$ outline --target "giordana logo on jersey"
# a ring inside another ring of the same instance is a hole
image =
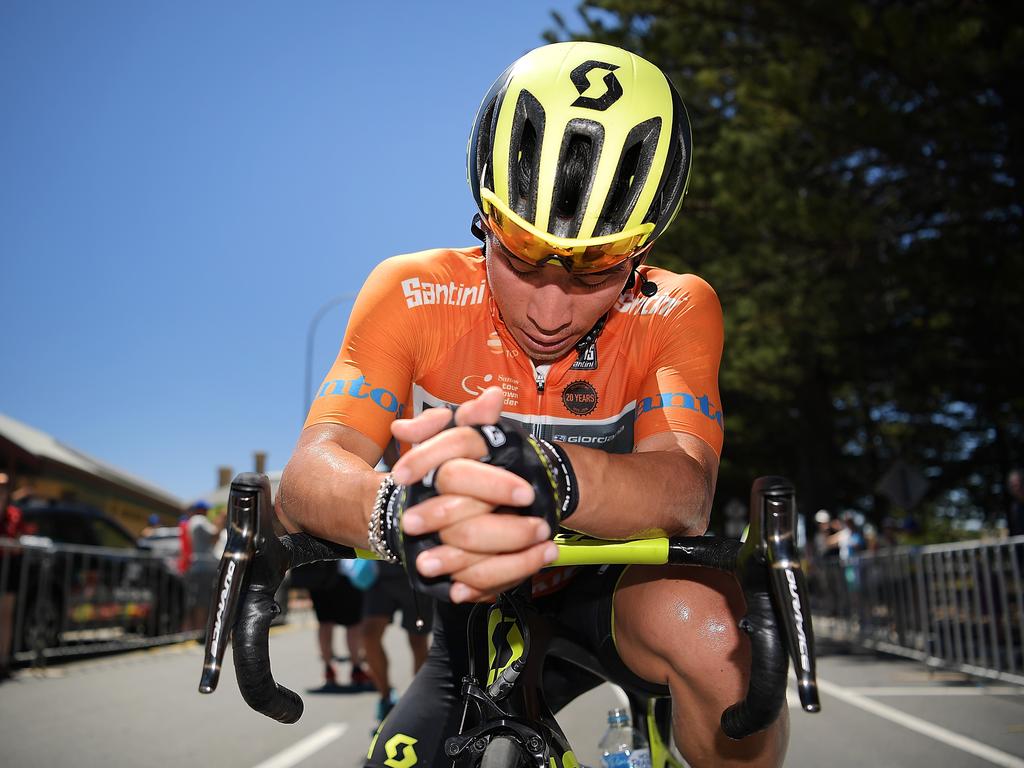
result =
[[[479,284],[474,286],[467,286],[463,283],[455,284],[453,280],[447,284],[441,283],[422,282],[419,277],[413,277],[400,282],[408,309],[424,305],[443,304],[455,306],[462,306],[478,304],[484,302],[486,281],[482,279]]]
[[[709,419],[716,422],[724,432],[724,421],[721,409],[711,403],[707,395],[696,397],[692,393],[680,392],[661,393],[652,397],[645,397],[640,400],[637,407],[637,417],[653,410],[665,408],[681,408],[700,413]]]
[[[333,396],[342,396],[351,397],[358,400],[370,400],[377,406],[390,413],[395,413],[399,419],[402,415],[403,406],[398,397],[392,392],[382,387],[375,387],[366,381],[364,376],[352,379],[335,379],[325,381],[316,395],[316,399]]]

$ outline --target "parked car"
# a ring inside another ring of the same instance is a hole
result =
[[[74,632],[79,640],[95,630],[113,630],[151,635],[173,633],[180,628],[185,608],[185,592],[183,580],[165,567],[163,560],[137,544],[136,540],[120,523],[94,507],[65,501],[49,502],[32,501],[22,506],[22,537],[24,564],[28,578],[23,580],[20,597],[25,603],[16,609],[16,616],[22,616],[22,629],[16,641],[22,650],[54,647],[61,644]],[[92,636],[101,637],[102,633],[93,632]]]

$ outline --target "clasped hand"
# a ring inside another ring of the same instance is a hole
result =
[[[491,601],[502,591],[514,586],[556,559],[558,554],[549,523],[542,518],[517,515],[511,508],[528,507],[534,502],[534,490],[526,480],[505,469],[480,462],[489,452],[478,430],[460,427],[498,423],[504,398],[500,389],[494,387],[460,406],[455,413],[456,426],[450,429],[451,411],[441,408],[428,410],[411,419],[395,420],[391,433],[401,441],[415,445],[395,463],[391,476],[403,486],[418,482],[432,472],[437,495],[406,510],[400,522],[405,533],[416,536],[437,532],[442,543],[418,555],[414,566],[423,577],[449,576],[452,582],[449,595],[453,602]]]

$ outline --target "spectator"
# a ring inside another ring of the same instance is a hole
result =
[[[1014,469],[1007,475],[1007,492],[1009,499],[1009,503],[1007,523],[1009,536],[1024,535],[1024,472],[1019,469]]]
[[[848,564],[854,560],[857,554],[865,548],[864,538],[857,526],[854,512],[846,511],[841,518],[841,525],[837,532],[831,535],[827,541],[829,547],[835,546],[838,551],[838,556],[841,562]]]
[[[214,553],[220,531],[224,526],[224,513],[220,514],[215,522],[206,517],[210,507],[204,502],[200,501],[190,506],[186,529],[191,546],[191,555],[189,565],[185,576],[189,591],[190,605],[189,629],[205,629],[217,571],[218,559]]]
[[[413,658],[413,673],[417,673],[427,658],[428,646],[428,636],[432,626],[433,612],[433,601],[422,595],[414,595],[403,567],[397,564],[379,563],[377,581],[365,592],[363,607],[364,617],[364,639],[367,663],[380,696],[376,713],[378,721],[383,721],[397,701],[389,676],[389,662],[382,643],[384,633],[397,611],[402,611],[402,628],[406,631]]]
[[[815,523],[815,532],[813,536],[813,552],[815,564],[819,564],[825,559],[828,548],[828,539],[831,533],[830,527],[831,521],[831,517],[828,511],[824,509],[821,509],[816,512],[814,517]]]
[[[0,682],[10,675],[10,661],[13,645],[14,611],[20,576],[20,559],[14,546],[0,545],[0,579],[4,580],[0,593]],[[0,539],[16,540],[20,532],[21,513],[19,509],[11,504],[10,476],[6,473],[0,473]]]
[[[848,511],[842,514],[839,530],[827,539],[829,546],[836,546],[838,550],[838,557],[843,566],[846,583],[851,591],[857,591],[860,585],[859,570],[857,566],[857,556],[865,547],[865,541],[857,525],[854,512]]]
[[[318,645],[324,669],[324,687],[328,689],[339,687],[334,663],[335,657],[333,650],[333,631],[336,625],[344,626],[351,665],[350,690],[375,690],[374,682],[362,666],[364,651],[362,635],[362,594],[339,571],[337,561],[323,561],[302,566],[292,571],[292,587],[308,589],[318,623]]]
[[[144,527],[139,535],[140,538],[145,538],[153,534],[160,524],[160,519],[158,514],[154,513],[148,516],[146,527]]]

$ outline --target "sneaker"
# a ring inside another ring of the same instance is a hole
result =
[[[360,666],[356,666],[352,668],[351,679],[351,687],[358,690],[367,691],[376,690],[376,686],[371,676]]]
[[[333,687],[337,686],[337,679],[335,669],[331,663],[327,663],[325,666],[324,678],[325,676],[325,687]]]
[[[393,689],[391,689],[386,697],[383,697],[378,701],[376,713],[378,721],[382,723],[397,703],[398,698]]]

